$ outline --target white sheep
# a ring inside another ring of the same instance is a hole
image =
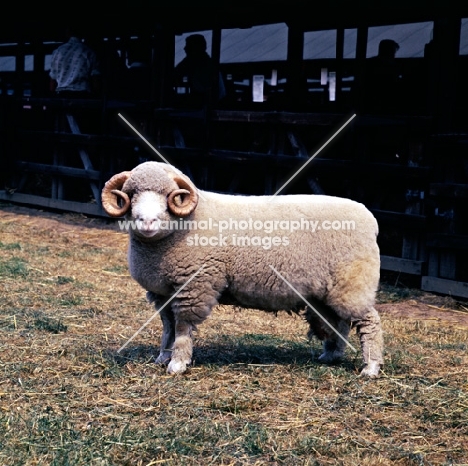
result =
[[[130,235],[128,261],[131,275],[147,292],[148,299],[158,308],[179,290],[178,295],[159,312],[163,325],[160,353],[155,362],[168,365],[167,370],[170,374],[183,373],[191,362],[193,348],[192,333],[210,314],[213,307],[228,297],[244,307],[273,311],[285,310],[297,312],[306,309],[305,317],[310,326],[309,337],[314,335],[323,341],[323,353],[318,359],[329,364],[343,357],[351,327],[356,327],[359,336],[364,364],[361,375],[376,377],[382,364],[382,333],[379,316],[374,307],[380,272],[380,257],[377,243],[378,225],[372,214],[361,204],[348,199],[321,195],[242,196],[216,193],[198,190],[187,176],[171,165],[155,162],[144,162],[130,171],[115,175],[106,183],[102,193],[102,207],[112,218],[125,216]],[[337,228],[342,225],[355,228]]]

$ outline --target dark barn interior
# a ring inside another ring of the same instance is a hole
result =
[[[239,194],[310,193],[348,197],[364,203],[379,220],[382,270],[413,276],[423,290],[468,298],[468,220],[466,202],[468,195],[468,120],[465,109],[468,102],[468,6],[453,2],[399,1],[383,5],[372,2],[329,1],[316,8],[306,1],[196,2],[155,2],[147,1],[124,2],[99,10],[89,1],[63,15],[61,5],[13,6],[10,14],[0,17],[0,201],[104,217],[100,202],[101,187],[115,172],[131,169],[141,161],[165,159],[187,173],[200,188]],[[49,91],[48,57],[64,40],[64,29],[70,21],[80,26],[85,40],[98,54],[102,73],[101,90],[90,98],[60,98]],[[174,70],[186,35],[201,32],[208,40],[208,52],[223,77],[226,93],[220,101],[194,102],[185,81],[178,78]],[[400,39],[401,54],[396,57],[400,81],[397,94],[378,86],[376,97],[368,94],[375,82],[369,80],[371,45],[379,40],[378,30],[390,35],[404,25],[414,27]],[[146,87],[126,87],[127,53],[134,48],[147,51],[149,80]],[[415,40],[412,31],[430,30],[430,37],[414,53],[407,50]],[[307,162],[307,166],[285,187],[285,182]],[[280,37],[260,28],[274,25]]]

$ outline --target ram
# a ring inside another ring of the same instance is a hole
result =
[[[235,302],[244,307],[276,312],[281,310],[302,313],[309,325],[309,337],[315,336],[323,341],[323,352],[318,360],[327,363],[338,361],[343,357],[351,328],[355,327],[359,337],[363,360],[361,375],[376,377],[382,364],[383,341],[380,318],[374,306],[380,275],[380,257],[377,243],[378,225],[372,214],[361,204],[349,199],[320,195],[245,196],[224,194],[198,190],[189,177],[171,165],[157,162],[145,162],[128,171],[114,175],[105,185],[102,192],[102,207],[111,217],[124,217],[129,231],[128,263],[131,276],[147,291],[147,297],[160,311],[163,327],[160,350],[156,363],[167,364],[168,374],[183,373],[191,362],[193,347],[192,333],[210,314],[214,306],[223,302]]]

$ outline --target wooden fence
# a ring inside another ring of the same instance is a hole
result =
[[[210,113],[171,108],[154,110],[150,105],[118,101],[68,100],[2,96],[0,122],[2,149],[2,186],[0,200],[104,217],[100,201],[100,192],[105,181],[116,172],[129,169],[145,160],[161,160],[154,149],[189,175],[200,188],[242,194],[270,194],[276,192],[293,173],[306,164],[307,168],[283,189],[284,193],[320,193],[348,197],[364,203],[374,214],[380,224],[381,269],[419,278],[421,290],[468,298],[468,224],[466,212],[468,157],[466,149],[468,134],[436,132],[431,117],[359,115],[315,156],[319,149],[350,116],[340,113],[304,113],[246,110],[217,110]],[[135,130],[147,139],[142,141]]]

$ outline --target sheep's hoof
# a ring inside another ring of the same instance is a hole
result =
[[[168,354],[162,353],[155,359],[155,363],[157,364],[164,365],[168,365],[171,359],[171,354]]]
[[[182,361],[177,361],[171,360],[167,368],[167,373],[175,375],[176,374],[180,374],[186,371],[187,365],[188,364]]]
[[[334,351],[330,351],[332,352],[325,352],[321,354],[318,358],[319,361],[323,363],[330,364],[338,362],[343,358],[343,353]]]
[[[370,361],[363,369],[360,374],[360,376],[367,377],[375,378],[378,377],[380,368],[380,364],[374,361]]]

